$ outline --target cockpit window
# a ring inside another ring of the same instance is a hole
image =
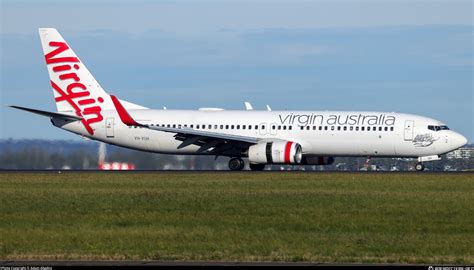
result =
[[[441,126],[432,125],[428,125],[428,129],[430,130],[437,131],[444,130],[448,130],[450,129],[446,126],[445,125]]]

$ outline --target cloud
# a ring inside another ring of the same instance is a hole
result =
[[[439,24],[448,25],[472,24],[472,1],[382,1],[378,0],[326,1],[218,1],[207,2],[199,1],[53,1],[26,1],[2,0],[2,33],[27,33],[36,28],[46,26],[59,28],[70,31],[93,30],[98,28],[133,33],[143,33],[150,29],[158,28],[184,35],[199,35],[205,32],[213,32],[219,29],[232,29],[243,30],[284,27],[294,29],[315,28],[360,27]]]
[[[320,46],[316,45],[306,44],[286,44],[288,45],[283,45],[279,47],[279,52],[283,54],[287,54],[291,56],[301,57],[312,56],[320,55],[326,52],[326,50]]]

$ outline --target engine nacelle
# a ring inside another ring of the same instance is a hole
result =
[[[303,156],[301,164],[304,165],[330,165],[334,163],[335,159],[334,157],[318,156],[310,156],[304,155],[306,156]]]
[[[269,142],[261,143],[253,145],[249,148],[248,155],[250,163],[259,164],[297,164],[301,163],[302,157],[302,148],[300,144],[290,141],[273,141]]]

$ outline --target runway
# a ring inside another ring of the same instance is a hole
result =
[[[320,173],[355,174],[407,174],[411,175],[422,174],[474,174],[474,171],[425,171],[421,172],[415,171],[349,171],[327,170],[319,171],[313,170],[309,171],[299,170],[271,170],[257,171],[245,170],[241,171],[219,170],[59,170],[55,169],[45,170],[10,170],[0,169],[0,173],[66,173],[70,172],[77,173],[193,173],[218,173],[241,174],[256,174],[275,173],[279,172],[284,173],[299,173],[316,174]]]

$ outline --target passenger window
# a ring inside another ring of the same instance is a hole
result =
[[[292,126],[289,126],[289,130],[292,130]]]
[[[265,128],[264,124],[263,126],[262,124],[261,129],[264,130]]]
[[[226,125],[225,128],[227,131],[229,129],[229,125]]]
[[[300,129],[303,130],[304,130],[304,126],[300,126]]]
[[[353,126],[350,126],[350,131],[353,131]]]
[[[379,131],[382,131],[382,127],[379,127]]]
[[[357,125],[356,130],[357,131],[359,131],[359,127]]]
[[[387,131],[388,131],[388,127],[385,127],[384,130]]]
[[[220,129],[223,129],[225,127],[222,125],[220,125]]]
[[[275,130],[276,128],[276,126],[274,125],[272,125],[272,130]]]
[[[321,131],[323,127],[321,126],[319,126],[319,130]]]
[[[252,128],[252,126],[250,125],[248,125],[248,129],[251,130]]]
[[[212,129],[212,125],[208,125],[208,129]]]
[[[341,126],[338,126],[337,129],[339,132],[341,130]]]
[[[345,131],[347,131],[347,126],[344,126],[343,129]]]
[[[170,128],[170,124],[167,124],[167,127]]]
[[[316,130],[318,128],[315,126],[313,126],[313,130]]]
[[[242,125],[242,129],[246,130],[244,129],[246,129],[246,125]]]
[[[237,124],[236,129],[240,129],[240,125],[238,125]]]
[[[231,125],[231,129],[233,130],[235,126],[233,125]]]
[[[286,130],[287,126],[283,126],[283,130]]]
[[[361,127],[361,131],[365,131],[365,127]]]
[[[194,125],[192,124],[191,123],[190,128],[194,128]]]
[[[258,125],[255,125],[255,130],[258,130]]]
[[[281,130],[281,126],[278,126],[278,130]]]
[[[394,127],[390,127],[390,131],[394,131]]]
[[[325,126],[324,129],[326,132],[328,130],[328,126]]]

